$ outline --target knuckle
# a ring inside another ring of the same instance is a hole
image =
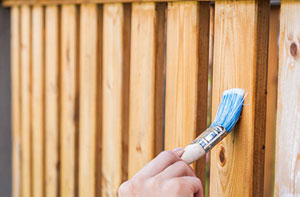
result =
[[[128,195],[131,190],[130,184],[131,183],[127,181],[127,182],[122,183],[119,188],[118,191],[118,195],[120,196],[124,196]]]
[[[179,158],[175,155],[176,154],[171,151],[164,151],[160,153],[159,156],[165,158],[163,159],[172,160],[176,160]]]

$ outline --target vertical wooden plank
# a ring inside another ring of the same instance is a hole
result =
[[[234,87],[243,88],[248,93],[240,122],[234,130],[218,145],[211,152],[210,185],[210,196],[263,196],[264,154],[265,121],[266,101],[266,91],[268,32],[269,1],[253,1],[244,2],[242,1],[217,1],[215,7],[215,29],[214,52],[213,84],[212,99],[212,116],[214,119],[222,94],[223,90]]]
[[[102,196],[117,196],[118,188],[122,181],[122,153],[123,119],[122,108],[123,98],[122,93],[123,85],[123,71],[124,67],[123,62],[124,54],[123,50],[124,46],[123,47],[124,10],[122,4],[104,4],[103,9],[103,115],[103,133],[102,144],[103,148],[102,167]]]
[[[275,196],[300,196],[300,125],[300,82],[299,78],[300,74],[300,55],[299,51],[300,41],[300,26],[299,22],[300,12],[300,3],[295,1],[282,1],[280,19],[280,36],[279,59],[278,99],[277,120],[276,149],[276,160],[275,191]]]
[[[130,90],[129,135],[129,163],[128,168],[129,178],[131,177],[148,162],[153,158],[155,149],[154,142],[155,131],[154,130],[154,109],[155,65],[155,26],[156,22],[155,3],[132,3],[132,10],[131,35],[130,81]]]
[[[21,195],[21,136],[21,107],[20,102],[21,78],[20,73],[21,75],[20,66],[20,11],[19,7],[12,7],[11,12],[11,68],[12,90],[12,166],[13,164],[12,171],[12,191],[13,197],[20,197]]]
[[[95,164],[96,121],[96,99],[97,55],[97,4],[85,4],[81,5],[80,30],[80,118],[79,157],[79,196],[83,197],[86,196],[95,196]]]
[[[61,196],[75,196],[77,192],[77,180],[76,176],[77,170],[76,165],[77,149],[78,121],[79,117],[78,110],[78,101],[79,97],[78,90],[78,66],[76,49],[77,49],[77,22],[77,11],[75,5],[64,5],[62,8],[61,37],[61,75],[61,139]]]
[[[44,52],[43,27],[43,8],[40,6],[34,6],[32,9],[32,70],[31,68],[32,76],[32,92],[31,103],[32,117],[31,121],[32,131],[32,165],[33,181],[32,185],[33,189],[33,196],[39,197],[44,195],[44,131],[44,125],[43,92],[44,77],[43,73],[44,67],[44,57],[43,50]]]
[[[178,146],[183,147],[192,141],[196,135],[196,123],[197,101],[197,85],[198,63],[198,49],[199,19],[198,6],[197,2],[170,2],[168,5],[167,36],[167,52],[166,75],[166,89],[165,140],[165,149],[172,149],[178,147]]]
[[[59,161],[59,119],[60,115],[59,100],[59,51],[59,12],[57,6],[47,6],[45,9],[45,74],[45,132],[45,145],[46,143],[45,152],[45,193],[47,197],[53,197],[58,196],[59,192],[58,188],[59,180],[59,167],[58,169]]]
[[[202,131],[207,127],[207,108],[208,74],[208,61],[209,21],[209,3],[205,2],[200,3],[196,2],[176,2],[168,4],[167,37],[167,54],[166,77],[166,111],[165,134],[165,149],[172,149],[178,147],[183,147],[189,143]],[[197,173],[205,185],[205,157],[197,162]]]
[[[279,28],[279,18],[280,6],[273,6],[270,10],[270,25],[269,40],[268,67],[267,102],[266,127],[266,136],[265,145],[266,149],[265,160],[265,171],[264,175],[265,179],[264,186],[264,197],[270,197],[274,195],[274,181],[275,159],[275,141],[276,119],[277,89],[278,67],[278,54],[279,46],[278,48]]]
[[[22,166],[22,182],[21,180],[22,186],[22,197],[28,197],[32,196],[32,190],[31,185],[32,187],[31,160],[31,146],[30,117],[30,71],[31,67],[30,48],[30,40],[31,36],[30,35],[31,31],[30,30],[31,26],[30,17],[31,13],[30,12],[30,8],[27,6],[22,6],[21,9],[21,142],[22,154],[21,158]]]

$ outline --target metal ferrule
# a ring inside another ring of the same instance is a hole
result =
[[[216,127],[208,128],[200,135],[194,140],[193,140],[191,144],[195,144],[196,143],[202,146],[206,153],[212,148],[228,134],[225,129],[221,126],[214,126]]]

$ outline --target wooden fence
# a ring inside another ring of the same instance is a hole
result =
[[[240,122],[233,132],[210,152],[209,177],[206,173],[205,157],[193,166],[205,186],[207,177],[210,181],[205,193],[211,196],[272,196],[275,179],[275,196],[300,196],[300,61],[298,48],[300,44],[300,2],[282,0],[281,6],[270,10],[270,2],[264,0],[216,1],[211,15],[210,2],[186,1],[140,0],[4,0],[3,4],[11,7],[11,27],[13,137],[13,197],[48,196],[116,196],[120,183],[131,177],[160,151],[186,145],[208,126],[207,115],[211,113],[208,104],[212,98],[212,119],[216,112],[223,90],[235,87],[243,88],[248,93]],[[209,73],[209,50],[214,63]],[[212,77],[212,97],[208,88]],[[279,52],[277,42],[280,27]],[[275,129],[276,133],[276,163],[275,158]],[[277,170],[274,179],[274,164]]]

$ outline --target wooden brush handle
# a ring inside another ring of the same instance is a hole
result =
[[[185,150],[182,156],[181,155],[181,159],[188,163],[189,164],[190,164],[196,161],[201,158],[201,157],[205,155],[205,151],[200,144],[194,143],[195,144],[190,144],[185,147]]]

